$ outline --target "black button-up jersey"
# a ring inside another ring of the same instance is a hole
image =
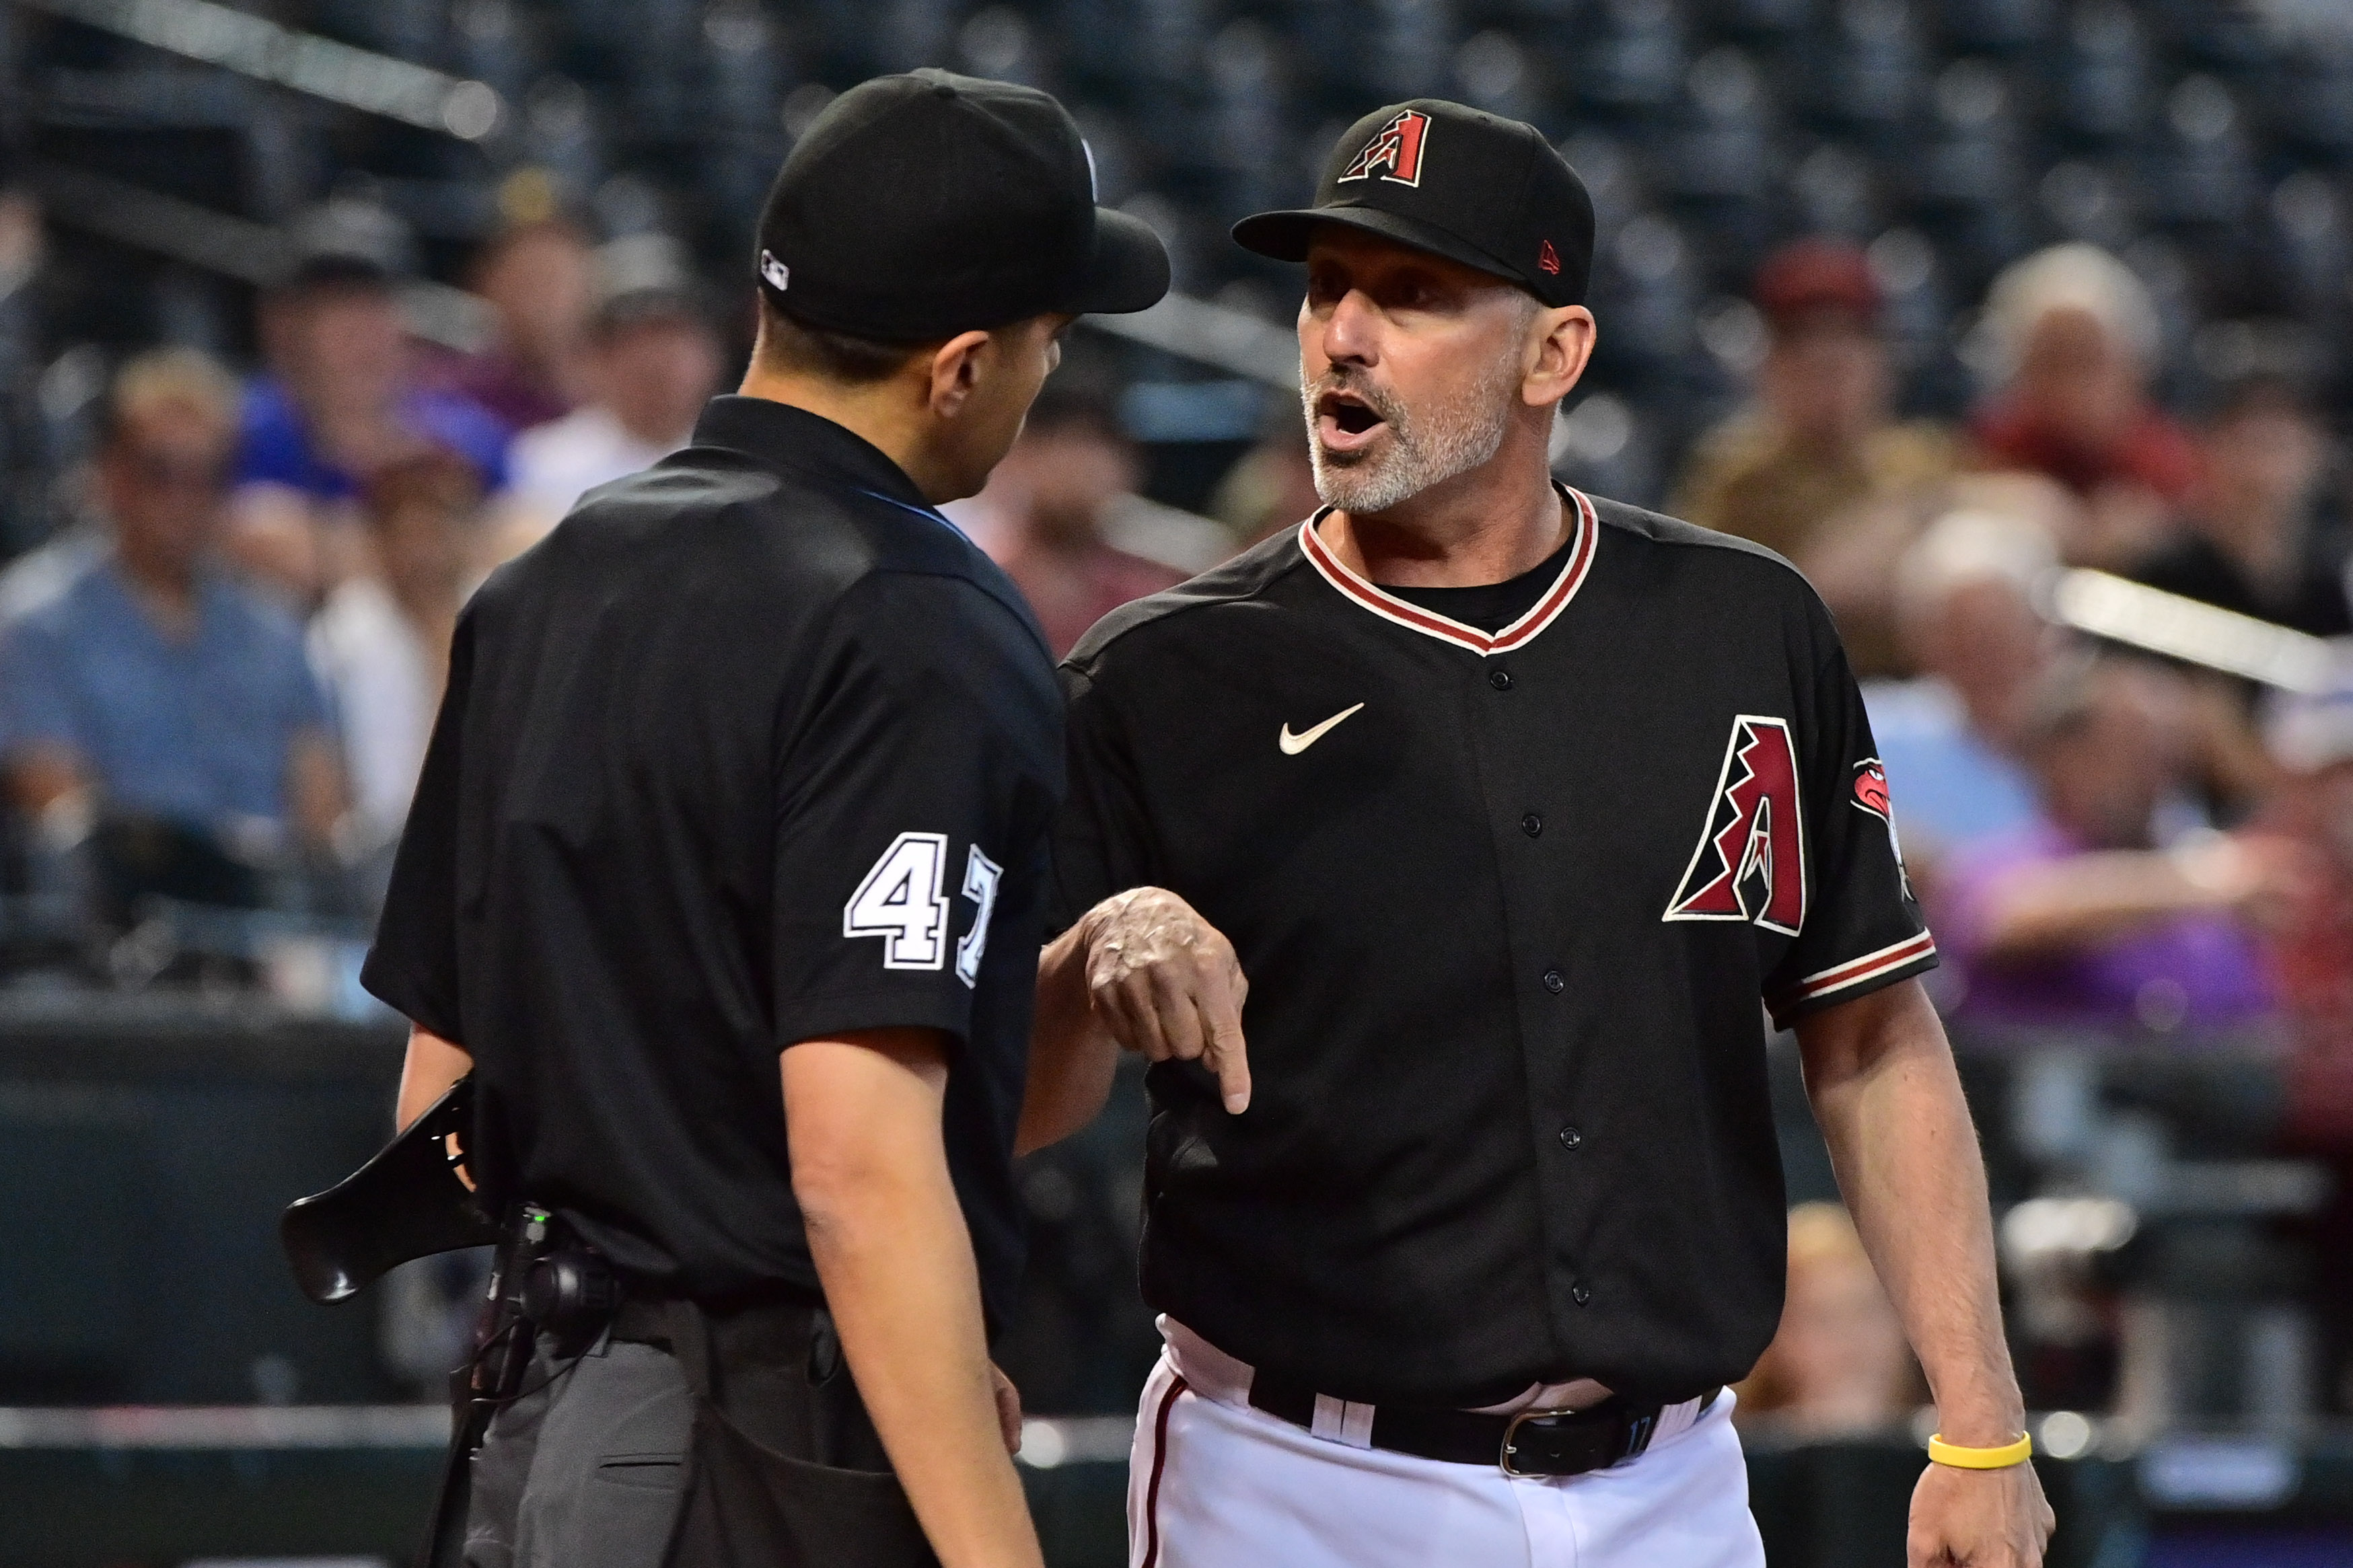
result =
[[[712,1300],[818,1286],[791,1186],[778,1053],[798,1041],[857,1029],[926,1026],[955,1037],[944,1117],[948,1160],[974,1243],[991,1325],[1009,1313],[1020,1268],[1020,1208],[1010,1176],[1045,891],[1047,836],[1061,787],[1060,707],[1046,643],[1008,579],[933,509],[885,456],[832,422],[769,401],[725,396],[712,403],[690,447],[589,496],[543,542],[492,576],[461,618],[446,694],[364,983],[392,1006],[471,1052],[480,1092],[478,1171],[495,1202],[526,1198],[556,1209],[625,1269],[653,1283]]]
[[[1763,1000],[1783,1022],[1930,968],[1935,952],[1905,880],[1863,709],[1830,617],[1799,574],[1768,552],[1662,517],[1564,490],[1576,531],[1556,579],[1522,617],[1492,634],[1421,608],[1351,574],[1307,524],[1187,584],[1113,613],[1066,660],[1072,792],[1056,837],[1057,900],[1066,919],[1121,889],[1158,884],[1186,898],[1234,942],[1246,974],[1253,1105],[1233,1118],[1197,1065],[1155,1067],[1142,1268],[1148,1300],[1232,1353],[1354,1401],[1478,1405],[1542,1383],[1591,1375],[1625,1393],[1677,1400],[1746,1374],[1777,1325],[1785,1265],[1784,1195],[1767,1094]]]

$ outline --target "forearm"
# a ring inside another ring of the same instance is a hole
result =
[[[396,1106],[396,1131],[406,1129],[472,1068],[472,1058],[462,1047],[418,1026],[413,1026],[399,1081]]]
[[[803,1204],[812,1255],[853,1376],[875,1428],[944,1568],[997,1568],[1041,1562],[1021,1489],[999,1433],[971,1244],[943,1162],[922,1170],[887,1175],[818,1207]]]
[[[2185,874],[2174,858],[2158,852],[2128,851],[2086,855],[2019,871],[1989,891],[1986,923],[1986,952],[1999,957],[2028,957],[2082,946],[2161,919],[2213,907],[2214,894]]]
[[[291,823],[301,841],[312,848],[331,848],[347,804],[341,763],[332,741],[322,734],[311,733],[299,737],[290,750],[288,760],[288,795]]]
[[[1929,1382],[1944,1435],[1957,1444],[1989,1447],[2009,1442],[2021,1430],[2022,1407],[2001,1326],[1989,1200],[1976,1135],[1943,1029],[1915,983],[1847,1005],[1865,1010],[1860,1028],[1800,1024],[1810,1095],[1849,1209]]]
[[[1106,1102],[1116,1073],[1117,1043],[1092,1009],[1087,985],[1085,926],[1083,920],[1048,945],[1040,955],[1027,1083],[1016,1142],[1017,1153],[1026,1153],[1061,1140],[1090,1122]]]

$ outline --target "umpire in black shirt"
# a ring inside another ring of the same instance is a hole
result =
[[[976,490],[1012,441],[1076,314],[1144,309],[1166,292],[1166,256],[1142,224],[1094,205],[1088,154],[1070,117],[1044,93],[927,71],[869,82],[837,100],[796,145],[760,218],[760,338],[740,395],[713,400],[688,449],[587,496],[547,540],[488,582],[458,625],[448,688],[364,982],[415,1023],[400,1097],[403,1125],[470,1069],[479,1103],[467,1158],[488,1204],[609,1270],[619,1301],[572,1345],[551,1337],[475,1458],[464,1561],[481,1566],[765,1563],[1036,1564],[1039,1554],[1007,1449],[1018,1418],[985,1349],[1010,1308],[1021,1256],[1013,1157],[1039,940],[1045,837],[1061,790],[1060,714],[1046,644],[1010,582],[934,507]]]

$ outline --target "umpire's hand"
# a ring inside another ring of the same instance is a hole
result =
[[[1230,942],[1179,897],[1164,889],[1148,887],[1117,894],[1093,908],[1082,921],[1089,997],[1095,1015],[1121,1046],[1154,1060],[1198,1060],[1217,1076],[1225,1109],[1239,1115],[1250,1102],[1250,1079],[1240,1016],[1249,988]]]

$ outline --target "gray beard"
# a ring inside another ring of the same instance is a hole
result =
[[[1431,487],[1488,462],[1499,449],[1509,426],[1521,371],[1516,344],[1512,353],[1498,358],[1487,374],[1455,397],[1412,415],[1382,392],[1346,374],[1333,374],[1302,388],[1315,489],[1324,504],[1354,515],[1382,513]],[[1316,434],[1315,403],[1325,391],[1346,390],[1366,400],[1388,426],[1390,438],[1388,447],[1360,455],[1327,453]]]

